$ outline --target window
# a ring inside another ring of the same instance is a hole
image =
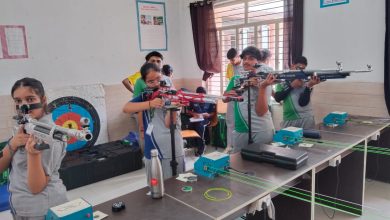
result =
[[[259,48],[266,48],[270,50],[272,54],[270,62],[270,66],[277,70],[283,69],[283,24],[284,4],[283,0],[238,0],[226,2],[217,2],[214,7],[215,18],[222,54],[222,73],[214,75],[207,83],[208,93],[218,95],[222,94],[228,83],[226,76],[226,67],[229,61],[226,57],[227,51],[231,48],[236,48],[240,54],[242,50],[248,46],[255,46]]]

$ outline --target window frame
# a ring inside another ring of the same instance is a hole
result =
[[[217,1],[214,5],[214,9],[224,7],[231,6],[244,3],[245,18],[243,24],[239,24],[226,26],[217,27],[219,41],[221,52],[223,48],[222,37],[222,31],[235,30],[235,47],[238,49],[241,42],[239,29],[244,28],[254,28],[254,41],[256,47],[260,48],[261,43],[259,43],[258,27],[262,25],[268,25],[275,24],[275,50],[273,56],[274,61],[276,70],[281,70],[283,66],[283,58],[280,57],[280,52],[279,48],[283,48],[283,40],[278,39],[280,36],[280,30],[284,27],[280,28],[280,24],[285,20],[282,18],[256,22],[248,22],[249,3],[257,0],[238,0],[226,1],[220,0],[222,1]],[[212,78],[207,81],[206,86],[209,94],[221,95],[225,91],[226,87],[229,83],[226,77],[226,69],[227,63],[226,53],[221,53],[222,62],[221,63],[221,68],[222,72],[218,74],[215,74]],[[216,77],[220,78],[219,79],[219,92],[216,93],[217,87],[213,89],[211,84],[215,84],[218,80],[212,80]],[[272,2],[272,0],[269,1]]]

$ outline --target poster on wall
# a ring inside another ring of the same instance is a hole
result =
[[[161,50],[159,51],[167,50],[167,31],[166,24],[165,3],[161,2],[155,2],[136,0],[137,7],[138,29],[139,41],[140,51],[144,51]]]
[[[344,4],[348,4],[349,2],[349,0],[320,0],[320,6],[321,8],[333,6]]]
[[[0,25],[0,59],[15,59],[28,58],[28,54],[26,36],[25,27],[21,25]]]

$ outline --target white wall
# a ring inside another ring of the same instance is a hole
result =
[[[366,64],[372,64],[374,71],[370,73],[356,74],[346,79],[350,81],[383,82],[384,64],[384,48],[385,26],[385,0],[379,0],[372,1],[364,0],[353,0],[348,4],[325,8],[319,8],[320,1],[305,0],[304,13],[304,49],[303,54],[309,58],[309,68],[336,68],[335,61],[342,61],[344,69],[364,69]]]
[[[29,1],[15,0],[0,0],[0,18],[1,24],[17,24],[26,26],[29,59],[0,60],[0,95],[8,95],[12,85],[17,79],[27,76],[35,77],[42,80],[46,88],[53,88],[73,85],[102,83],[107,84],[117,84],[130,73],[136,72],[143,62],[146,52],[139,52],[135,0],[117,0],[113,1],[99,0],[70,0],[64,1],[42,0]],[[318,1],[306,0],[304,14],[304,53],[309,59],[309,66],[315,68],[335,68],[335,60],[342,61],[345,69],[361,69],[368,63],[373,64],[374,72],[350,77],[346,80],[361,81],[383,82],[384,21],[385,17],[384,5],[386,1],[377,1],[355,0],[346,5],[320,9]],[[188,4],[193,0],[165,0],[167,16],[168,40],[168,51],[162,52],[167,59],[163,60],[174,67],[176,78],[201,79],[201,72],[197,66],[194,49],[189,9]]]
[[[0,60],[1,79],[0,84],[0,95],[8,95],[11,87],[16,80],[28,76],[40,79],[48,89],[73,85],[77,85],[101,83],[106,84],[118,84],[129,74],[138,70],[144,61],[144,57],[147,52],[140,52],[138,42],[138,35],[136,9],[136,0],[117,0],[113,1],[101,0],[68,0],[64,1],[42,0],[27,1],[19,0],[0,0],[0,20],[2,25],[25,25],[26,29],[29,59]],[[193,47],[191,29],[188,4],[180,0],[160,0],[166,3],[168,38],[168,51],[163,51],[165,62],[171,64],[175,70],[175,77],[180,78],[193,75],[193,69],[197,69]],[[190,41],[187,36],[191,36]]]
[[[180,0],[180,10],[179,14],[180,20],[179,26],[180,25],[181,48],[182,60],[183,58],[182,67],[182,71],[180,76],[184,78],[195,79],[201,79],[203,75],[203,71],[200,70],[197,63],[196,58],[195,50],[193,40],[192,27],[190,14],[189,3],[195,0]]]

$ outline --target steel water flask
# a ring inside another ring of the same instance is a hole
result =
[[[150,177],[151,197],[154,199],[162,198],[164,194],[164,182],[161,163],[159,158],[158,157],[158,151],[157,149],[153,149],[152,151],[151,149],[151,179]]]

